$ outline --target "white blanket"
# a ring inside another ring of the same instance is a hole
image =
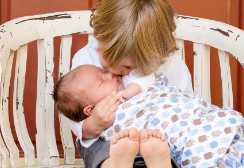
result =
[[[231,144],[234,137],[243,125],[243,118],[240,113],[229,108],[220,108],[204,101],[200,96],[190,96],[181,92],[178,88],[170,85],[168,79],[162,72],[157,78],[157,81],[149,88],[126,102],[121,104],[116,112],[116,118],[111,127],[103,131],[100,137],[106,140],[110,140],[114,135],[116,133],[127,128],[135,127],[139,130],[143,128],[150,129],[156,129],[167,136],[171,152],[171,156],[174,157],[178,164],[182,167],[190,167],[198,165],[206,165],[203,167],[212,167],[222,158]]]

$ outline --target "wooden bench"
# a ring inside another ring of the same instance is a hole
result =
[[[82,163],[78,165],[75,156],[75,146],[73,142],[72,136],[67,120],[63,115],[59,115],[60,131],[64,153],[63,165],[61,164],[55,136],[55,131],[59,131],[54,128],[54,102],[51,95],[54,87],[54,75],[53,77],[54,66],[59,65],[59,76],[67,73],[70,69],[70,63],[72,40],[72,34],[89,34],[87,38],[91,39],[93,30],[89,25],[90,15],[90,11],[70,11],[22,17],[9,21],[0,26],[0,64],[2,69],[1,78],[1,86],[0,121],[1,125],[0,144],[0,162],[2,168],[9,167],[17,167],[21,166],[19,154],[19,150],[13,137],[11,130],[15,129],[19,143],[24,153],[24,167],[85,167]],[[177,40],[180,55],[185,59],[184,40],[186,40],[194,42],[193,53],[194,51],[194,92],[201,95],[207,101],[211,102],[210,79],[210,46],[218,49],[221,70],[221,74],[223,95],[223,105],[233,107],[233,103],[232,84],[230,75],[229,54],[233,55],[240,63],[244,68],[244,31],[229,25],[220,22],[204,19],[186,16],[176,15],[177,29],[175,33]],[[23,102],[25,85],[26,63],[27,57],[31,60],[31,55],[27,53],[27,45],[33,41],[37,41],[38,53],[38,63],[36,109],[36,118],[25,118]],[[37,158],[35,158],[35,151],[33,143],[30,138],[26,125],[26,120],[36,120],[36,148]],[[53,38],[61,35],[60,55],[60,59],[59,63],[54,63],[54,59]],[[9,89],[10,86],[11,72],[13,66],[15,66],[14,85],[14,91],[11,93]],[[13,106],[14,128],[10,128],[9,115],[9,106]],[[8,104],[10,94],[13,94],[13,104]],[[13,65],[13,60],[15,51],[17,52],[16,63]]]

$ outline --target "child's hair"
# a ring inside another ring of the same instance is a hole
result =
[[[125,56],[131,56],[133,64],[133,68],[138,68],[144,76],[157,70],[161,64],[165,62],[165,58],[172,52],[177,51],[176,41],[173,33],[176,29],[176,25],[174,21],[174,12],[173,7],[169,4],[168,0],[102,0],[96,7],[92,9],[90,24],[94,29],[94,36],[99,42],[98,50],[107,62],[110,67],[115,67]]]
[[[82,66],[80,66],[71,71],[59,79],[58,83],[57,83],[52,95],[55,102],[55,105],[59,111],[59,112],[63,114],[68,118],[74,121],[78,122],[86,118],[85,113],[84,115],[83,110],[87,102],[85,99],[87,97],[85,92],[83,91],[82,93],[78,92],[74,92],[71,90],[74,85],[77,85],[76,80],[77,73],[80,67]],[[79,99],[81,95],[83,99]]]

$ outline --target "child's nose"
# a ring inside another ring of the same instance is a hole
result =
[[[110,68],[108,69],[112,74],[121,75],[128,75],[130,72],[130,70],[123,68],[125,69],[119,68],[113,68],[115,69]]]
[[[104,76],[104,80],[111,80],[113,78],[113,74],[111,72],[107,72]]]

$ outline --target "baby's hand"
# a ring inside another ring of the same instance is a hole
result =
[[[125,89],[123,90],[118,92],[119,95],[120,93],[121,97],[119,99],[120,102],[125,102],[125,101],[130,99],[131,97],[130,93],[126,90]]]
[[[126,102],[124,101],[128,100],[134,96],[141,92],[141,86],[135,83],[129,83],[124,90],[122,90],[118,92],[121,96],[119,99],[120,102]]]

